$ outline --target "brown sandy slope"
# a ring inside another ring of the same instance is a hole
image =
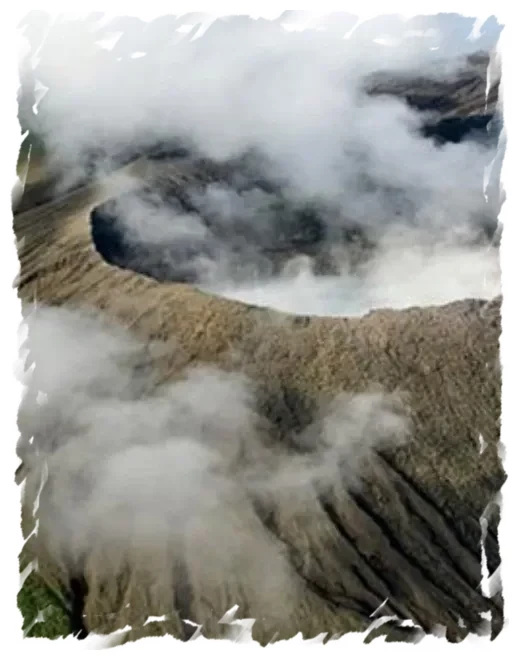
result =
[[[141,159],[107,179],[103,187],[93,185],[14,217],[21,269],[18,281],[20,299],[53,305],[86,306],[101,310],[145,341],[161,342],[167,354],[154,362],[161,379],[173,377],[184,365],[209,364],[246,373],[255,382],[259,413],[270,423],[272,441],[288,445],[292,434],[308,424],[320,396],[341,392],[365,392],[371,385],[404,393],[413,432],[408,444],[378,452],[365,470],[363,487],[351,493],[337,486],[321,497],[306,502],[304,507],[280,498],[269,513],[256,505],[256,522],[284,549],[293,579],[294,597],[277,604],[259,601],[247,588],[247,568],[224,585],[201,583],[195,568],[186,568],[169,589],[176,613],[166,622],[142,628],[146,614],[159,614],[164,602],[134,567],[99,583],[94,559],[85,575],[89,588],[85,608],[87,628],[108,631],[130,621],[134,626],[132,636],[168,631],[186,638],[192,632],[178,616],[206,624],[208,632],[223,634],[216,622],[231,605],[240,604],[239,615],[259,618],[253,633],[265,643],[278,631],[280,635],[334,633],[366,628],[375,609],[388,598],[380,613],[411,620],[428,632],[438,623],[446,627],[451,640],[481,629],[481,611],[491,610],[494,633],[503,625],[500,595],[486,599],[480,589],[481,517],[505,480],[498,454],[500,419],[500,374],[499,361],[500,301],[465,300],[438,307],[375,311],[362,318],[331,319],[289,316],[204,294],[186,285],[163,283],[107,265],[95,251],[90,236],[89,213],[94,206],[134,184],[128,174],[142,179],[153,165]],[[497,507],[492,508],[485,548],[491,574],[499,566]],[[52,575],[52,565],[41,557],[42,572]],[[480,456],[480,433],[487,445]],[[32,492],[29,479],[25,497]]]

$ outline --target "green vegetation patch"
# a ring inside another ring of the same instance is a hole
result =
[[[71,634],[71,630],[69,618],[64,602],[48,587],[35,570],[26,579],[17,597],[17,603],[23,617],[23,630],[25,636],[55,639]]]

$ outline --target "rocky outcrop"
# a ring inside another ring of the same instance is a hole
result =
[[[409,106],[433,116],[424,122],[423,132],[426,137],[433,137],[442,142],[458,142],[470,136],[474,136],[480,140],[497,142],[501,128],[501,122],[497,116],[500,79],[496,54],[476,53],[464,59],[457,70],[450,71],[447,76],[441,73],[419,76],[403,72],[379,72],[367,78],[365,89],[369,96],[394,96],[405,99]],[[441,62],[438,67],[441,72]]]

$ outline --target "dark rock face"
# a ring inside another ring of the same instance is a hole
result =
[[[426,137],[430,137],[441,143],[449,142],[456,143],[469,138],[491,145],[496,145],[502,125],[501,117],[496,117],[496,108],[499,91],[499,80],[494,80],[487,91],[487,70],[491,63],[490,56],[486,53],[476,53],[466,58],[458,71],[450,72],[445,79],[433,75],[420,77],[409,74],[387,72],[374,74],[367,79],[365,89],[368,94],[374,96],[383,95],[394,96],[405,99],[409,106],[425,113],[433,113],[437,118],[424,120],[422,134]]]
[[[97,250],[108,263],[144,274],[160,280],[192,283],[197,281],[197,271],[193,260],[204,256],[208,258],[215,257],[214,248],[208,240],[194,238],[178,239],[172,243],[163,242],[159,244],[133,240],[127,236],[123,225],[120,220],[117,204],[124,203],[124,198],[117,200],[111,200],[93,210],[91,217],[92,239]]]
[[[441,144],[446,142],[459,143],[463,140],[471,138],[479,142],[484,142],[497,143],[499,132],[492,123],[493,115],[487,114],[485,115],[474,115],[467,117],[452,117],[445,119],[433,124],[426,124],[422,129],[424,137],[433,138]]]
[[[83,576],[79,578],[73,578],[70,582],[70,598],[71,602],[70,619],[71,631],[79,640],[87,638],[88,633],[83,620],[84,607],[88,591],[88,586]]]
[[[368,95],[391,95],[403,98],[413,107],[420,111],[435,110],[446,116],[451,114],[460,116],[474,114],[487,106],[493,115],[499,92],[499,79],[493,80],[487,96],[487,69],[492,63],[491,56],[487,53],[476,53],[462,60],[458,60],[458,68],[451,66],[443,73],[439,64],[437,71],[432,70],[419,76],[413,73],[382,71],[370,75],[366,78],[364,89]]]

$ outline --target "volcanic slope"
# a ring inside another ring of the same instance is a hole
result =
[[[384,602],[377,615],[393,615],[399,620],[412,620],[414,632],[444,626],[451,641],[486,628],[482,612],[492,612],[491,628],[495,635],[502,627],[502,600],[499,592],[488,597],[482,593],[481,543],[483,515],[489,520],[484,546],[490,574],[500,565],[497,529],[500,508],[494,503],[505,478],[499,455],[500,415],[500,299],[459,301],[439,307],[377,310],[361,318],[326,318],[291,316],[205,294],[186,284],[163,283],[107,264],[96,251],[91,238],[90,214],[95,206],[142,183],[154,168],[144,157],[104,179],[14,217],[20,266],[17,289],[23,303],[97,310],[150,347],[147,358],[157,384],[180,378],[186,368],[204,364],[244,374],[253,382],[257,413],[269,430],[269,441],[293,453],[292,437],[313,422],[313,412],[321,398],[341,393],[362,394],[374,387],[388,393],[401,393],[412,436],[404,443],[374,451],[362,474],[360,487],[349,489],[338,484],[303,507],[281,496],[264,509],[253,501],[256,522],[283,550],[296,594],[277,607],[255,595],[246,569],[226,584],[207,583],[188,563],[179,579],[166,587],[171,601],[155,588],[160,576],[138,571],[142,557],[101,580],[101,557],[93,548],[81,575],[69,574],[32,536],[25,551],[38,555],[40,575],[73,598],[80,584],[79,606],[86,630],[109,632],[131,623],[129,638],[168,632],[187,640],[194,630],[182,621],[202,623],[207,634],[222,635],[227,628],[217,620],[234,604],[240,605],[238,616],[258,619],[252,634],[263,643],[302,632],[306,636],[366,629],[372,621],[371,614]],[[31,474],[30,445],[22,438],[19,451],[25,465],[24,533],[32,530],[32,498],[38,490],[40,473]],[[148,614],[162,614],[165,607],[174,610],[167,621],[144,626]],[[181,181],[192,174],[170,167],[168,175]],[[405,635],[395,622],[393,634]]]

